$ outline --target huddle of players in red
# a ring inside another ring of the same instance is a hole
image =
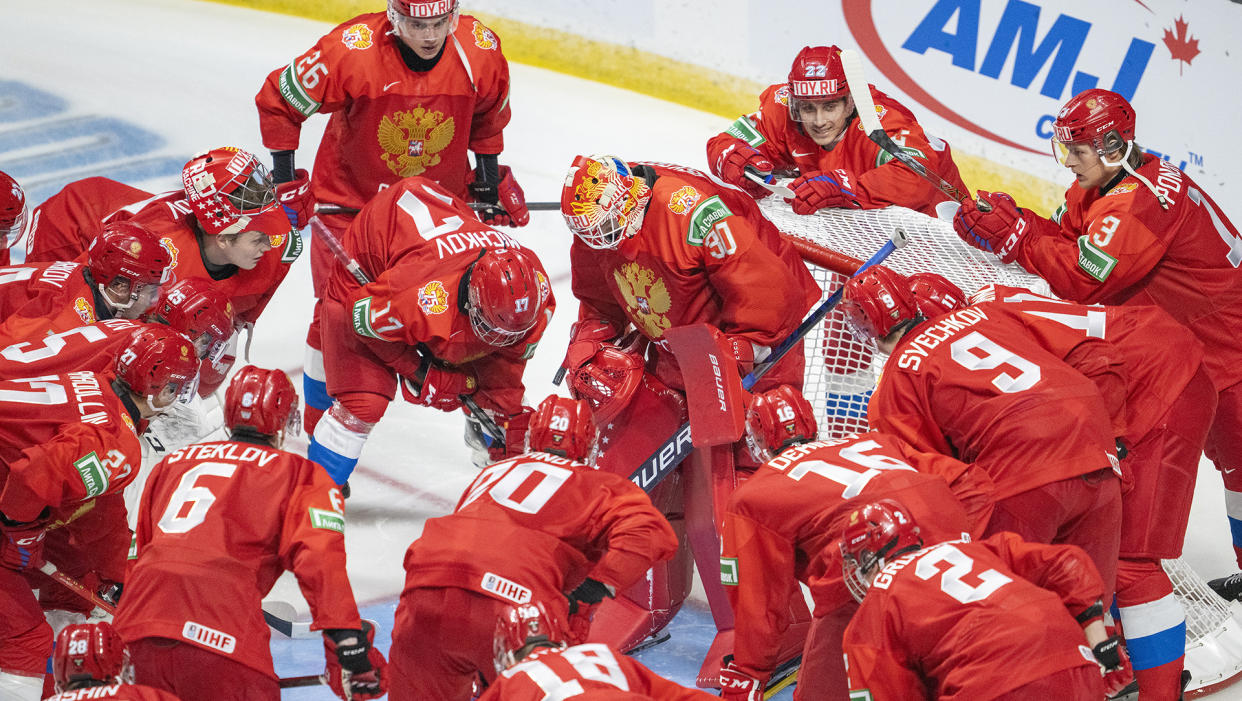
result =
[[[901,205],[931,214],[949,198],[876,146],[859,127],[836,47],[803,48],[786,82],[766,89],[758,109],[706,143],[711,175],[680,166],[581,155],[572,162],[561,196],[579,312],[563,361],[571,395],[524,407],[523,372],[556,306],[547,274],[533,251],[492,226],[528,223],[523,191],[498,159],[509,114],[508,70],[496,35],[449,0],[390,0],[387,12],[354,17],[267,79],[255,99],[273,173],[242,149],[216,148],[186,163],[180,190],[154,195],[99,177],[71,183],[28,217],[20,186],[0,172],[0,256],[29,230],[26,262],[0,272],[0,698],[42,699],[45,661],[54,655],[57,698],[279,698],[260,602],[282,571],[295,573],[326,646],[325,682],[347,699],[701,698],[619,653],[664,627],[690,592],[692,558],[722,575],[704,583],[720,633],[705,668],[726,699],[760,700],[776,668],[802,652],[796,698],[1104,698],[1136,678],[1145,700],[1180,697],[1185,619],[1159,560],[1180,555],[1200,453],[1206,449],[1233,494],[1240,401],[1238,231],[1186,174],[1135,146],[1133,109],[1116,93],[1091,89],[1071,99],[1056,117],[1053,151],[1078,179],[1051,220],[1022,209],[1002,192],[962,202],[952,224],[963,240],[1046,279],[1059,300],[1012,287],[965,292],[933,272],[907,277],[877,265],[847,282],[841,309],[853,333],[888,356],[862,434],[820,441],[814,409],[800,393],[804,355],[795,348],[751,391],[744,442],[708,455],[704,490],[670,478],[647,494],[625,478],[687,416],[685,382],[663,335],[669,328],[704,322],[744,376],[793,330],[821,295],[800,257],[755,205],[774,175],[792,175],[794,212]],[[399,391],[407,402],[465,413],[480,472],[449,515],[431,519],[410,548],[388,661],[372,644],[374,628],[360,617],[345,570],[346,483],[372,428]],[[143,470],[139,435],[174,404],[212,395],[232,370],[238,330],[254,324],[301,250],[308,226],[317,301],[304,374],[305,418],[286,374],[249,365],[234,373],[221,404],[229,440],[165,446],[143,489],[131,542],[121,492]],[[882,124],[909,154],[964,192],[947,143],[923,131],[907,108],[868,85]],[[92,588],[121,593],[113,623],[70,624],[54,639],[42,609],[91,610],[49,578],[49,559]],[[331,115],[312,176],[293,164],[301,123],[318,111]],[[312,440],[306,458],[281,448],[304,425]]]

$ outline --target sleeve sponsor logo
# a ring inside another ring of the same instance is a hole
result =
[[[349,50],[364,50],[373,47],[373,33],[370,27],[362,23],[358,23],[350,26],[343,31],[341,37],[342,42]]]
[[[480,22],[476,20],[473,24],[472,31],[476,46],[481,49],[488,50],[495,50],[499,44],[495,34]]]
[[[1062,202],[1060,206],[1054,211],[1050,218],[1055,223],[1060,224],[1064,215],[1067,211],[1068,203]]]
[[[873,701],[872,693],[867,689],[860,690],[849,690],[849,701]]]
[[[355,331],[360,335],[378,339],[381,338],[372,326],[372,315],[371,311],[372,297],[366,297],[354,303],[352,313],[352,319]]]
[[[183,638],[202,646],[217,650],[226,654],[232,654],[236,647],[236,637],[204,625],[191,621],[186,621],[181,632]]]
[[[127,555],[127,560],[137,560],[138,550],[136,538],[136,534],[131,534],[131,540]]]
[[[1083,235],[1078,238],[1079,253],[1078,266],[1090,276],[1100,282],[1104,282],[1108,277],[1118,261],[1113,257],[1094,244],[1087,236]]]
[[[449,296],[441,281],[433,281],[421,287],[418,293],[418,304],[425,314],[437,315],[445,312],[449,309],[448,300]]]
[[[305,116],[309,117],[317,112],[321,108],[321,103],[313,99],[305,90],[297,74],[295,64],[291,63],[281,74],[279,78],[279,89],[282,96],[290,106]]]
[[[345,518],[343,514],[333,511],[315,508],[309,508],[310,523],[313,528],[329,530],[344,534]]]
[[[698,203],[702,196],[693,186],[686,185],[676,191],[671,195],[667,204],[668,208],[675,214],[684,214],[688,212]]]
[[[721,568],[721,584],[728,586],[737,586],[739,582],[738,569],[738,562],[737,558],[726,558],[722,557],[720,560]]]
[[[912,157],[927,160],[926,155],[920,150],[911,146],[900,145],[901,150]],[[882,166],[893,159],[893,155],[884,149],[880,149],[877,156],[876,167]]]
[[[284,239],[285,246],[282,252],[281,263],[292,263],[299,257],[303,250],[303,242],[302,238],[297,230],[291,230],[290,233],[280,238]],[[280,244],[273,243],[274,248]]]
[[[702,246],[705,239],[717,223],[733,214],[718,196],[712,196],[698,205],[691,215],[689,227],[687,233],[687,243],[693,246]]]
[[[538,346],[538,342],[525,344],[527,345],[520,357],[523,360],[528,360],[533,357]]]
[[[744,115],[740,117],[732,124],[727,128],[726,133],[745,142],[752,147],[757,147],[766,142],[766,138],[757,129],[755,125],[749,117]]]
[[[101,462],[96,452],[93,451],[80,458],[73,463],[79,474],[85,488],[88,498],[93,498],[105,493],[109,484],[109,474]]]

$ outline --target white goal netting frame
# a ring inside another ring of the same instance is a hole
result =
[[[897,206],[878,210],[825,210],[810,216],[796,215],[778,196],[760,200],[760,209],[790,240],[812,244],[801,247],[808,266],[823,291],[821,302],[842,285],[851,270],[814,255],[815,249],[825,249],[831,254],[843,254],[860,262],[869,259],[900,226],[909,236],[908,244],[891,255],[884,264],[901,273],[936,272],[950,279],[968,295],[988,283],[1026,287],[1042,294],[1049,294],[1046,283],[1015,265],[1000,265],[995,258],[961,242],[948,222]],[[836,437],[867,430],[866,408],[885,358],[852,337],[844,323],[842,313],[836,309],[806,337],[804,394],[816,409],[821,438]],[[1233,684],[1242,674],[1242,604],[1224,602],[1188,564],[1179,559],[1163,561],[1187,616],[1186,668],[1192,674],[1187,696],[1199,696]]]

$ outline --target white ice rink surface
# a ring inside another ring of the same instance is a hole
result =
[[[109,175],[154,192],[176,188],[176,167],[198,151],[221,145],[241,146],[270,159],[260,140],[253,98],[268,72],[289,63],[331,27],[325,23],[204,2],[181,0],[8,0],[0,4],[0,25],[8,29],[0,46],[0,168],[24,183],[35,204],[67,182],[87,175]],[[661,160],[705,169],[704,142],[729,120],[619,89],[511,63],[513,120],[506,130],[502,163],[511,165],[529,201],[558,200],[562,177],[573,155],[610,152],[623,158]],[[389,627],[403,580],[402,555],[426,518],[447,513],[475,473],[461,440],[462,418],[396,402],[370,437],[352,481],[347,540],[350,580],[366,615]],[[559,309],[526,375],[529,404],[555,390],[550,381],[560,361],[577,305],[569,291],[568,249],[571,237],[556,212],[536,212],[517,238],[536,251],[553,279]],[[309,267],[303,254],[258,324],[249,361],[290,371],[299,387],[305,334],[311,311]],[[1234,571],[1219,477],[1205,460],[1184,557],[1207,579]],[[712,631],[703,603],[693,600],[673,625],[674,639],[640,656],[646,665],[690,685]],[[278,672],[285,676],[321,671],[322,649],[318,641],[274,641]],[[307,123],[296,162],[308,169],[327,118],[316,116]],[[288,575],[273,594],[307,610]],[[326,688],[285,691],[287,698],[335,698]],[[1242,699],[1242,690],[1212,694],[1211,699]]]

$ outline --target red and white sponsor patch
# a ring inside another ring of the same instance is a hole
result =
[[[183,638],[199,644],[222,652],[230,655],[236,648],[236,637],[192,621],[186,621],[183,627],[182,634]]]
[[[404,0],[399,0],[396,4],[402,13],[408,16],[416,18],[428,18],[447,14],[453,11],[456,0],[437,0],[430,2],[420,2]]]
[[[817,97],[824,98],[833,97],[839,92],[837,79],[821,79],[823,80],[803,81],[793,81],[792,86],[793,96],[800,98],[812,98]]]
[[[500,598],[520,604],[530,603],[532,596],[531,590],[517,583],[490,572],[486,572],[480,584],[483,591],[490,593]]]

